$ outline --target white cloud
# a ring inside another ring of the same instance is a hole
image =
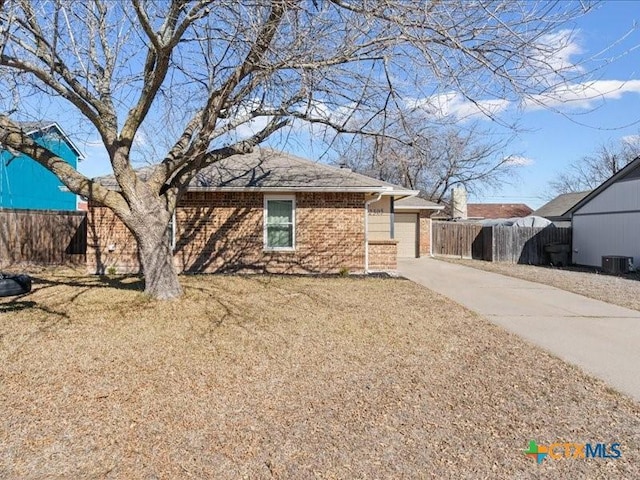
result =
[[[293,131],[302,131],[323,132],[327,127],[323,122],[330,122],[336,124],[348,124],[354,114],[355,105],[339,106],[333,106],[318,100],[314,100],[309,104],[305,104],[299,108],[299,113],[320,121],[315,123],[295,118],[290,126]],[[230,132],[234,139],[243,139],[248,138],[264,129],[273,118],[271,115],[265,115],[248,120],[236,127]],[[256,108],[262,105],[256,101],[246,106],[239,108],[236,114],[236,118],[249,114],[251,108]]]
[[[447,92],[420,99],[413,99],[406,101],[408,107],[423,110],[426,114],[440,118],[451,117],[461,120],[482,116],[494,116],[501,113],[509,107],[510,101],[503,99],[488,99],[473,101],[467,99],[459,93],[453,92]]]
[[[136,133],[136,134],[133,141],[133,146],[134,148],[143,149],[149,146],[150,142],[147,135],[143,130],[139,129]]]
[[[240,125],[233,130],[234,134],[240,139],[245,139],[250,137],[256,134],[265,128],[269,122],[273,118],[270,116],[265,116],[261,117],[257,117],[246,122]]]
[[[559,85],[546,93],[534,95],[524,100],[522,105],[525,110],[538,110],[547,108],[556,109],[588,110],[597,107],[603,100],[619,100],[626,94],[640,94],[640,79],[627,81],[619,80],[598,80],[580,83]],[[472,102],[456,92],[447,92],[420,99],[413,99],[406,101],[407,108],[422,109],[426,114],[439,118],[451,117],[461,120],[471,119],[483,116],[494,117],[504,112],[514,103],[504,99],[485,99]]]
[[[583,69],[573,61],[573,57],[584,52],[576,38],[578,31],[564,29],[556,32],[547,34],[540,37],[536,43],[531,58],[543,65],[545,69],[549,69],[554,72],[579,71]]]
[[[472,119],[479,117],[494,117],[506,111],[514,103],[506,99],[479,99],[473,102],[457,92],[445,92],[423,98],[413,99],[406,102],[409,108],[420,108],[427,114],[440,118],[451,117],[460,120]],[[574,61],[575,56],[584,52],[577,39],[579,31],[575,30],[564,29],[540,37],[532,48],[530,54],[533,64],[537,64],[541,71],[548,72],[549,82],[555,82],[560,78],[559,74],[571,71],[578,72],[582,71],[581,66]],[[590,99],[595,100],[593,91],[584,91],[585,84],[557,88],[549,95],[537,95],[533,100],[525,101],[525,107],[534,108],[540,103],[549,107],[543,100],[550,98],[565,98],[574,97],[581,100]],[[602,93],[611,91],[605,89],[611,85],[601,84],[592,88],[604,88],[599,93],[598,98],[602,98]]]
[[[529,166],[534,164],[535,162],[534,160],[526,157],[518,156],[515,155],[505,158],[506,162],[504,162],[508,165],[519,166]]]
[[[533,95],[523,100],[522,105],[525,110],[557,109],[586,110],[595,108],[600,103],[606,100],[619,100],[626,94],[640,94],[640,79],[626,81],[620,80],[598,80],[586,82],[560,85],[543,94]],[[484,116],[491,117],[499,115],[515,104],[505,99],[486,99],[475,101],[470,101],[460,94],[455,92],[447,92],[420,99],[410,99],[405,102],[408,108],[414,108],[422,110],[425,114],[439,118],[452,117],[459,120],[473,119]]]
[[[627,81],[615,80],[598,80],[582,83],[561,85],[545,94],[536,95],[524,101],[524,108],[530,110],[548,108],[567,107],[573,109],[589,109],[594,107],[597,103],[607,99],[616,100],[621,98],[624,94],[631,93],[640,93],[640,80],[631,80]]]
[[[320,100],[314,100],[309,104],[305,104],[299,108],[299,112],[310,118],[316,119],[338,125],[346,124],[348,126],[350,121],[354,119],[358,114],[357,107],[355,103],[340,106],[324,102]]]

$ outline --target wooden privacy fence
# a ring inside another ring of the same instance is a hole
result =
[[[464,258],[483,259],[483,241],[482,234],[483,226],[479,224],[466,223],[444,222],[434,221],[432,224],[432,251],[434,255],[453,256]]]
[[[564,244],[571,245],[572,239],[572,229],[568,227],[542,227],[484,226],[477,223],[432,222],[433,242],[432,250],[434,255],[453,256],[464,258],[470,258],[496,262],[506,262],[537,265],[549,263],[549,257],[543,248],[548,244]]]
[[[493,226],[495,227],[484,227],[488,230],[484,233],[485,249],[484,259],[488,261],[501,262],[506,262],[535,265],[548,264],[550,259],[544,250],[545,245],[554,244],[566,244],[571,245],[572,237],[572,230],[569,226],[560,228],[551,226],[542,228],[526,227]]]
[[[29,263],[46,265],[72,263],[84,263],[86,259],[87,233],[86,212],[43,210],[28,210],[0,209],[0,265],[7,265],[19,263]]]

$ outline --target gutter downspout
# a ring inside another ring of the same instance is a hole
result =
[[[365,220],[364,224],[365,232],[364,230],[365,253],[365,258],[364,273],[366,274],[370,273],[369,270],[369,256],[368,233],[368,223],[369,205],[376,202],[380,200],[382,196],[382,193],[378,193],[376,198],[365,201]]]

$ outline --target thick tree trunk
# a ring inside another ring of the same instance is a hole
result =
[[[137,218],[129,221],[128,226],[137,241],[139,254],[145,285],[145,293],[154,298],[164,300],[174,299],[182,295],[182,290],[173,261],[173,251],[171,243],[171,237],[168,227],[171,215],[165,208],[146,209],[146,214],[136,216]]]
[[[158,240],[155,235],[148,232],[144,232],[138,242],[138,244],[145,284],[145,293],[155,298],[163,300],[173,299],[181,296],[182,290],[173,261],[173,254],[170,242],[166,234],[162,238]]]

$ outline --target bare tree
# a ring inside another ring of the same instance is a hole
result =
[[[338,155],[335,162],[352,170],[415,190],[420,190],[422,197],[437,202],[441,201],[450,193],[450,189],[461,184],[468,191],[476,191],[497,186],[513,177],[519,157],[505,155],[505,149],[512,137],[500,137],[480,128],[477,123],[458,125],[451,123],[445,124],[404,112],[401,122],[389,124],[385,129],[385,136],[375,137],[356,137],[347,142],[343,141],[336,148]]]
[[[138,244],[147,293],[158,298],[174,298],[181,293],[167,233],[168,222],[190,179],[202,168],[232,155],[245,153],[295,120],[331,126],[335,131],[374,136],[383,133],[386,113],[399,107],[406,98],[427,98],[451,90],[471,101],[489,98],[520,102],[526,95],[540,95],[579,72],[555,60],[563,45],[549,36],[586,10],[583,2],[478,1],[474,2],[416,2],[331,0],[165,1],[133,0],[129,3],[100,0],[81,2],[70,0],[5,0],[0,6],[0,110],[17,113],[0,115],[0,143],[26,154],[55,174],[70,190],[112,209],[131,231]],[[37,118],[44,102],[65,115],[81,115],[101,139],[109,156],[118,188],[112,190],[82,175],[24,134],[16,120]],[[136,137],[144,126],[151,132],[177,132],[147,178],[140,178],[132,165]],[[234,135],[238,127],[262,118],[261,129],[244,139]]]
[[[564,193],[577,192],[595,189],[611,176],[615,174],[640,155],[640,143],[635,135],[630,138],[621,140],[617,143],[601,144],[594,153],[583,157],[571,163],[566,171],[559,174],[557,179],[549,182],[550,198]]]

